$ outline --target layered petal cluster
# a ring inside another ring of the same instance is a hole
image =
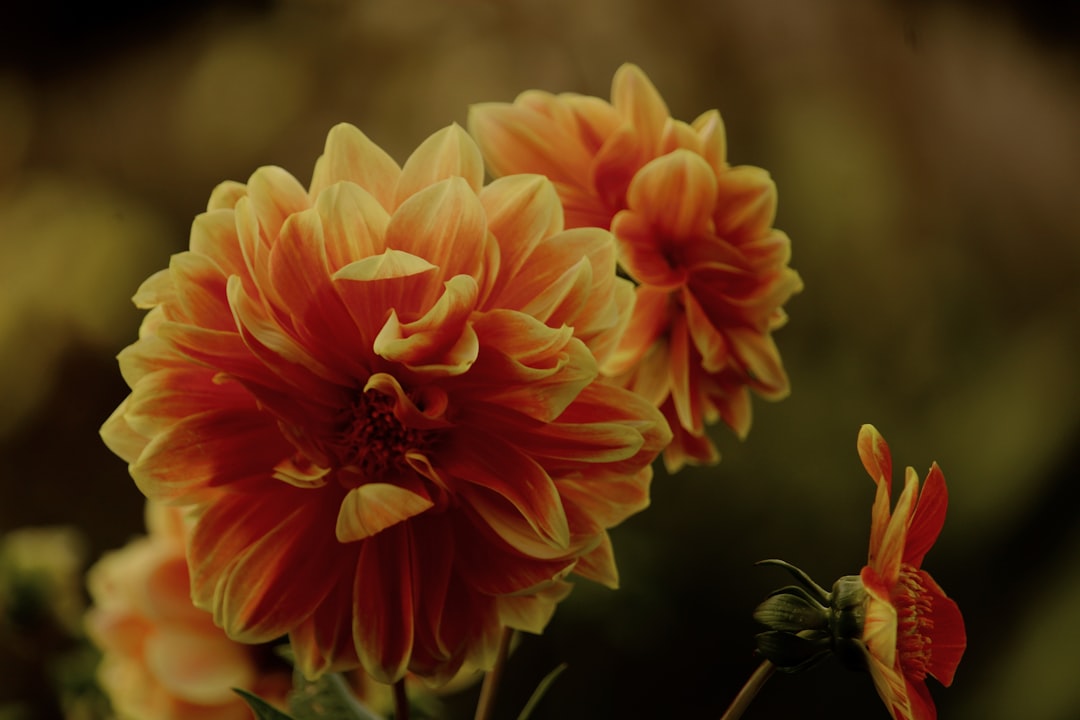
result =
[[[966,631],[958,606],[920,565],[941,532],[947,508],[947,491],[943,475],[937,464],[933,463],[920,493],[918,477],[912,467],[906,469],[904,487],[895,508],[890,510],[892,462],[888,445],[874,427],[864,424],[858,438],[858,450],[864,466],[878,487],[873,512],[868,562],[859,575],[867,594],[862,640],[867,650],[868,663],[876,688],[895,720],[931,720],[938,715],[924,679],[930,675],[949,687],[966,646]]]
[[[789,267],[790,240],[773,226],[777,189],[767,173],[757,167],[728,165],[723,124],[717,110],[708,111],[689,124],[673,119],[657,90],[638,67],[627,64],[614,75],[611,102],[588,96],[527,91],[511,103],[476,104],[470,111],[469,125],[494,176],[524,172],[544,173],[555,185],[565,208],[567,226],[610,228],[619,242],[621,268],[637,283],[635,311],[617,352],[602,369],[658,404],[676,432],[664,456],[671,472],[688,462],[713,463],[719,456],[704,427],[721,419],[743,438],[751,425],[750,389],[769,399],[783,398],[790,386],[771,332],[785,323],[784,303],[803,286],[798,274]]]
[[[246,689],[281,707],[291,686],[291,671],[267,648],[242,645],[229,639],[214,623],[210,614],[192,606],[185,553],[185,525],[179,510],[150,502],[146,512],[149,534],[103,556],[89,572],[87,579],[93,605],[85,617],[86,631],[104,655],[97,675],[120,720],[248,720],[252,714],[245,703],[231,688]]]
[[[632,284],[616,276],[616,245],[610,233],[599,228],[564,229],[562,209],[552,183],[537,175],[512,175],[483,186],[483,161],[476,144],[456,125],[432,135],[400,166],[352,125],[332,129],[308,189],[279,167],[261,168],[246,182],[219,185],[192,229],[190,248],[145,282],[134,299],[148,312],[136,343],[120,353],[121,369],[132,391],[101,430],[108,445],[127,461],[137,485],[150,497],[198,509],[189,549],[193,596],[234,639],[256,643],[289,633],[299,666],[309,675],[361,666],[380,681],[394,682],[408,671],[438,684],[463,666],[490,667],[504,626],[539,632],[570,587],[564,579],[570,572],[614,587],[618,579],[607,530],[647,504],[652,461],[671,439],[665,420],[649,402],[605,380],[597,368],[614,355],[633,300]]]

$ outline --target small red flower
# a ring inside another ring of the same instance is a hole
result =
[[[868,663],[876,688],[895,720],[932,720],[938,714],[924,680],[929,674],[948,687],[967,644],[964,624],[958,606],[920,565],[941,531],[947,508],[947,492],[944,477],[937,463],[933,463],[920,494],[917,473],[910,467],[906,469],[904,488],[895,509],[890,511],[892,461],[887,443],[872,425],[863,425],[858,436],[858,451],[865,468],[878,486],[873,511],[868,563],[859,574],[867,594],[862,640],[868,653]]]
[[[620,267],[637,283],[635,311],[616,353],[602,370],[652,400],[664,411],[676,436],[665,452],[665,463],[672,473],[686,463],[714,463],[720,456],[706,433],[706,426],[722,420],[743,438],[751,425],[750,389],[767,399],[780,399],[789,393],[789,382],[771,333],[787,321],[782,305],[803,286],[798,274],[789,267],[790,240],[773,226],[777,191],[767,172],[759,168],[727,164],[723,122],[715,109],[688,123],[673,119],[656,88],[639,68],[629,64],[621,66],[613,78],[611,102],[569,93],[558,95],[533,90],[523,93],[512,103],[484,103],[470,109],[470,126],[494,175],[535,171],[551,178],[565,208],[567,226],[610,228],[618,241]]]

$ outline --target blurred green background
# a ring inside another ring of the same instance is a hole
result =
[[[0,13],[0,532],[36,525],[72,524],[87,534],[86,563],[142,531],[141,500],[122,463],[102,446],[96,429],[126,393],[113,356],[134,339],[141,315],[128,301],[141,280],[186,246],[188,227],[219,180],[245,180],[258,165],[280,164],[306,183],[330,126],[353,122],[400,161],[433,130],[464,118],[469,103],[510,99],[528,87],[608,96],[611,74],[625,60],[641,65],[682,120],[718,107],[727,122],[730,160],[768,168],[780,188],[778,227],[788,232],[807,289],[788,304],[791,324],[776,334],[794,389],[781,403],[755,402],[755,424],[745,443],[719,428],[722,464],[654,480],[652,507],[613,532],[623,583],[615,593],[581,581],[542,637],[526,637],[511,660],[498,707],[500,717],[514,717],[539,679],[559,662],[569,663],[535,718],[717,718],[754,667],[751,610],[787,577],[752,563],[771,556],[791,560],[826,586],[864,563],[873,490],[854,450],[859,424],[873,422],[890,442],[896,464],[924,471],[937,459],[952,496],[944,533],[924,564],[965,612],[970,643],[951,690],[930,683],[943,718],[1062,720],[1080,717],[1080,530],[1076,479],[1080,450],[1080,16],[1076,4],[851,0],[425,0],[97,3],[44,1],[11,5]],[[772,678],[746,717],[887,717],[869,680],[830,662],[804,675]],[[0,706],[21,703],[33,720],[61,717],[46,680],[49,642],[0,647]],[[470,717],[476,690],[446,703],[452,717]]]

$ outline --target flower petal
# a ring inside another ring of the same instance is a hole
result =
[[[472,188],[461,177],[453,177],[425,187],[404,201],[391,218],[386,230],[386,243],[388,248],[406,250],[439,268],[438,277],[440,283],[456,275],[471,275],[480,287],[486,287],[492,278],[487,277],[491,264],[485,261],[497,252],[497,243],[488,231],[483,207]],[[423,298],[421,305],[426,308],[435,301],[435,297]]]
[[[714,214],[716,224],[715,231],[718,236],[738,245],[751,241],[767,233],[774,221],[777,202],[776,186],[766,170],[750,166],[738,166],[720,174],[717,178],[717,199]]]
[[[536,634],[542,634],[553,615],[557,603],[566,598],[574,587],[571,583],[557,581],[547,588],[534,594],[523,596],[504,595],[497,598],[498,611],[501,622],[512,628]]]
[[[898,620],[898,615],[890,596],[890,584],[870,566],[864,566],[860,576],[868,597],[866,602],[862,638],[871,655],[890,668],[896,665]]]
[[[866,470],[876,484],[886,484],[886,494],[891,494],[891,482],[892,464],[890,450],[885,440],[873,425],[865,424],[860,428],[857,443],[858,453]]]
[[[376,482],[364,484],[349,491],[343,499],[337,519],[336,536],[339,542],[345,543],[366,539],[394,525],[420,514],[434,506],[433,502],[423,489],[420,481],[409,483],[396,484]]]
[[[281,458],[282,438],[271,416],[243,407],[203,412],[185,417],[153,437],[129,471],[141,491],[152,499],[180,503],[199,502],[210,488],[226,486],[240,488],[270,477],[271,470]]]
[[[307,191],[291,174],[281,168],[273,166],[266,166],[255,171],[247,182],[247,198],[253,208],[264,237],[272,245],[286,219],[291,215],[309,208],[311,204]]]
[[[428,187],[450,178],[462,178],[474,193],[479,191],[483,183],[484,165],[480,150],[473,139],[460,126],[455,123],[429,136],[410,156],[403,167],[396,189],[396,202],[399,206],[412,196]]]
[[[552,329],[520,313],[501,312],[488,314],[476,320],[474,326],[480,338],[481,351],[469,377],[463,376],[462,389],[473,394],[476,401],[505,405],[518,412],[542,421],[550,421],[559,415],[598,374],[594,358],[582,341],[572,337],[571,328]]]
[[[518,450],[494,438],[488,437],[482,443],[466,446],[461,441],[442,455],[442,468],[455,479],[485,488],[505,499],[528,525],[539,540],[559,549],[567,549],[570,540],[568,523],[558,489],[550,477],[540,464]],[[498,527],[499,519],[495,517],[485,517],[486,521]]]
[[[324,249],[328,270],[332,273],[355,261],[382,254],[385,250],[385,232],[391,216],[373,195],[358,185],[346,182],[336,184],[320,192],[315,202],[315,208],[321,218],[324,240]]]
[[[928,672],[946,687],[951,685],[957,667],[966,648],[967,642],[965,625],[957,603],[948,597],[928,573],[918,569],[918,575],[930,601],[927,627],[930,628],[930,656],[927,667]]]
[[[701,156],[685,149],[679,149],[650,161],[635,174],[627,193],[627,204],[630,209],[643,214],[655,229],[658,236],[673,243],[688,242],[711,231],[712,213],[717,201],[717,179],[714,171]]]
[[[659,146],[665,124],[670,117],[668,109],[657,89],[641,69],[634,64],[626,63],[619,67],[614,76],[612,86],[612,104],[618,113],[631,124],[643,139],[645,148],[654,153]]]
[[[494,176],[501,176],[519,173],[536,173],[549,178],[554,182],[580,187],[587,176],[593,151],[583,145],[580,139],[566,128],[553,121],[553,115],[559,113],[562,99],[541,91],[529,91],[519,96],[514,104],[500,103],[483,103],[470,106],[468,118],[469,131],[477,141]]]
[[[611,589],[619,589],[619,575],[615,564],[614,553],[608,533],[604,532],[601,536],[599,544],[591,551],[582,555],[573,569],[575,574],[599,583]]]
[[[466,372],[477,358],[479,343],[475,332],[468,320],[476,305],[478,288],[474,279],[466,275],[457,275],[445,283],[445,292],[428,312],[413,322],[401,323],[394,309],[372,344],[374,352],[384,359],[403,364],[411,370],[429,375],[457,375]]]
[[[317,161],[311,184],[311,196],[317,197],[331,186],[342,181],[356,184],[372,195],[387,212],[391,212],[395,206],[393,192],[402,171],[391,157],[357,128],[347,123],[341,123],[332,128],[328,134],[323,155]]]
[[[236,640],[249,643],[267,642],[287,633],[311,613],[331,591],[337,575],[329,570],[333,565],[349,558],[354,552],[339,544],[330,529],[334,525],[336,507],[329,503],[313,501],[313,492],[272,481],[258,492],[222,495],[207,508],[194,526],[189,547],[193,601],[199,606],[213,611],[214,621]],[[299,537],[304,538],[303,545],[293,541]],[[310,558],[323,558],[322,562],[312,562]]]
[[[948,500],[947,490],[944,477],[938,465],[934,461],[923,485],[908,531],[907,543],[904,552],[903,562],[919,568],[926,554],[936,541],[944,524]]]
[[[414,618],[416,595],[412,557],[413,538],[408,524],[398,524],[362,542],[356,570],[354,590],[353,638],[361,662],[366,672],[380,682],[394,683],[404,676],[414,644]]]
[[[542,240],[563,230],[563,213],[555,188],[544,176],[521,174],[498,179],[482,189],[479,196],[484,208],[489,229],[498,241],[500,250],[499,277],[491,291],[492,302],[497,302],[502,291],[512,282],[527,276],[524,269],[534,250]]]
[[[917,495],[919,480],[913,469],[909,467],[906,474],[904,488],[885,529],[876,555],[869,562],[879,574],[883,580],[891,585],[897,583],[907,540],[907,532]]]

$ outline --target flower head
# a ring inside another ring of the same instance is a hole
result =
[[[868,668],[881,697],[895,720],[933,720],[937,714],[924,679],[930,674],[948,687],[966,646],[965,627],[958,607],[920,566],[941,531],[948,501],[944,478],[937,464],[933,463],[920,495],[918,478],[913,468],[907,467],[904,489],[894,511],[890,510],[892,459],[886,442],[872,425],[864,425],[859,432],[857,447],[864,466],[878,486],[873,508],[869,560],[859,575],[842,576],[828,593],[796,567],[775,559],[763,562],[787,569],[799,583],[773,592],[755,611],[755,618],[770,629],[757,636],[758,652],[784,672],[796,672],[813,666],[831,653],[853,668]]]
[[[920,493],[918,477],[912,467],[906,469],[904,488],[894,510],[890,510],[892,464],[889,448],[874,426],[864,425],[859,433],[858,450],[865,468],[878,486],[873,511],[868,563],[859,574],[867,594],[862,640],[867,649],[869,668],[879,693],[895,720],[931,720],[937,714],[925,682],[927,674],[949,687],[966,645],[966,632],[958,606],[921,566],[924,557],[936,540],[945,520],[947,493],[944,477],[937,463],[933,463]]]
[[[94,604],[86,616],[86,627],[91,639],[104,653],[98,677],[118,716],[124,720],[245,720],[251,716],[246,704],[231,689],[237,687],[254,692],[281,706],[291,685],[291,671],[283,663],[277,664],[271,649],[237,644],[214,625],[211,615],[192,606],[184,548],[184,522],[178,510],[150,502],[147,506],[148,536],[136,539],[123,548],[107,554],[88,572],[88,586]]]
[[[673,119],[659,93],[640,69],[627,63],[614,74],[611,103],[594,97],[527,91],[510,104],[489,102],[471,108],[469,129],[476,136],[494,175],[531,171],[548,175],[559,192],[569,227],[610,227],[618,241],[621,267],[637,284],[637,301],[627,334],[604,370],[628,386],[647,390],[672,422],[676,437],[664,456],[670,471],[687,462],[715,462],[719,456],[704,427],[721,419],[743,437],[751,425],[749,389],[774,400],[787,395],[790,386],[771,333],[787,320],[782,305],[803,286],[797,273],[789,267],[790,240],[772,225],[776,207],[776,187],[763,169],[727,164],[724,128],[718,111],[710,110],[689,124]]]
[[[246,182],[220,185],[192,227],[191,247],[141,286],[135,302],[149,309],[137,342],[119,356],[131,393],[102,428],[105,440],[129,465],[137,485],[151,497],[197,508],[189,549],[193,596],[233,638],[254,643],[289,633],[298,665],[309,675],[359,666],[386,683],[411,672],[432,682],[446,681],[464,665],[490,667],[504,626],[539,632],[569,587],[564,579],[570,572],[614,587],[618,580],[607,530],[647,504],[652,461],[671,437],[661,414],[645,400],[602,379],[597,366],[614,352],[632,300],[631,285],[615,276],[616,245],[608,232],[594,228],[564,230],[561,206],[550,182],[536,175],[514,175],[484,186],[481,153],[457,125],[433,134],[401,167],[352,125],[332,129],[308,190],[280,168],[261,168]]]

